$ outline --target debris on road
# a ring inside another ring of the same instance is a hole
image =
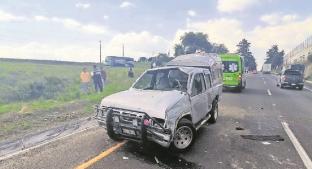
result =
[[[261,143],[265,145],[270,145],[272,143],[268,142],[264,141],[264,142]]]
[[[244,128],[240,127],[236,127],[236,130],[244,130]]]
[[[284,141],[284,137],[283,139],[280,135],[241,135],[242,138],[247,139],[261,141]]]
[[[157,164],[159,164],[159,161],[157,157],[155,156],[154,158]]]
[[[128,160],[129,158],[125,156],[123,156],[123,160]]]

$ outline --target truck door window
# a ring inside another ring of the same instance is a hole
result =
[[[210,88],[211,88],[211,79],[209,74],[205,74],[206,83],[207,89]]]
[[[195,96],[203,92],[204,91],[204,87],[203,76],[202,74],[196,74],[193,81],[192,88],[192,92],[191,96]]]

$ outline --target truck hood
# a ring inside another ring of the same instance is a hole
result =
[[[101,106],[112,107],[131,110],[135,111],[146,112],[149,116],[164,119],[165,117],[166,110],[170,109],[176,103],[182,98],[187,96],[183,93],[175,90],[173,91],[166,91],[150,90],[146,90],[128,89],[130,90],[123,91],[109,96],[104,98],[101,102]]]

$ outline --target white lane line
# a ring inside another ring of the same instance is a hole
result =
[[[312,92],[312,89],[310,89],[306,87],[303,88],[311,92]]]
[[[312,162],[311,160],[304,149],[303,148],[300,143],[295,136],[289,127],[288,123],[284,122],[281,122],[284,129],[291,141],[298,153],[304,164],[307,169],[312,169]]]
[[[267,88],[267,92],[270,97],[272,94],[270,90],[268,89]]]

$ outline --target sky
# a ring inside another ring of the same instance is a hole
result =
[[[231,52],[236,52],[238,42],[245,37],[251,44],[251,50],[259,66],[263,64],[267,50],[273,45],[277,45],[287,53],[289,51],[307,38],[312,35],[312,0],[306,0],[177,0],[98,0],[55,0],[51,1],[45,0],[0,0],[0,57],[7,58],[41,59],[86,62],[95,62],[99,60],[99,41],[102,41],[102,57],[110,55],[122,55],[122,43],[125,47],[125,55],[136,58],[153,56],[160,52],[174,54],[173,45],[180,42],[180,36],[189,31],[208,33],[209,42],[225,44]]]

